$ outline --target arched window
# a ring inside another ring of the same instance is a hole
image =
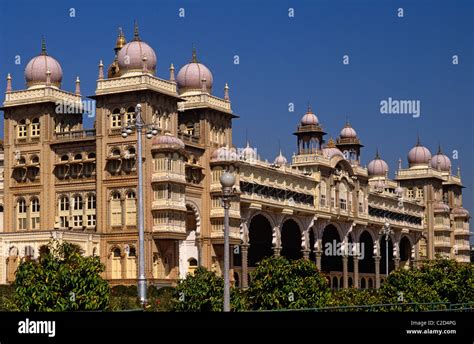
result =
[[[20,156],[19,161],[18,159],[18,164],[21,165],[22,165],[26,164],[26,160],[24,156]]]
[[[111,214],[111,225],[114,226],[122,226],[122,215],[121,198],[119,193],[115,191],[112,195],[110,204]]]
[[[127,259],[127,278],[130,278],[135,279],[137,276],[137,268],[136,251],[134,247],[130,247]]]
[[[120,248],[115,248],[112,252],[112,278],[114,279],[118,279],[122,278],[122,267],[121,256],[121,252]]]
[[[81,154],[77,154],[74,156],[74,160],[82,160],[82,155]]]
[[[62,211],[68,211],[69,209],[69,199],[65,196],[64,196],[60,198],[59,205],[59,210]]]
[[[83,209],[83,205],[82,198],[80,195],[75,195],[73,198],[73,210],[81,210]]]
[[[135,108],[133,107],[129,107],[125,116],[126,123],[127,125],[136,123],[135,122],[136,116],[135,112]]]
[[[23,119],[18,122],[17,131],[17,138],[21,138],[20,139],[28,137],[27,136],[27,127],[26,120]]]
[[[325,181],[321,181],[320,186],[320,206],[322,207],[326,207],[326,196],[327,190],[326,183]]]
[[[33,258],[34,256],[34,250],[32,246],[26,246],[24,250],[25,256],[25,257],[29,258]]]
[[[87,157],[89,158],[87,159],[95,159],[96,158],[96,154],[94,152],[90,152],[92,153],[89,153]]]
[[[62,162],[67,161],[69,160],[69,159],[68,155],[64,155],[62,156],[61,157],[61,161],[64,161]]]
[[[39,157],[37,155],[33,155],[31,158],[31,163],[36,164],[40,163],[39,162]]]
[[[137,217],[136,210],[136,197],[135,192],[131,191],[129,191],[126,196],[126,200],[125,204],[126,208],[126,225],[129,226],[135,226]]]
[[[346,211],[347,209],[347,188],[345,184],[344,183],[340,183],[339,186],[339,205],[341,210]]]
[[[111,116],[111,128],[119,128],[122,126],[120,110],[118,109],[114,109]]]
[[[194,273],[198,266],[198,263],[196,259],[194,258],[189,258],[188,261],[188,273],[191,273],[189,274],[194,275]]]
[[[22,198],[17,201],[17,229],[20,230],[26,230],[27,228],[27,207],[25,199]]]
[[[93,194],[89,194],[87,198],[87,209],[89,210],[96,209],[96,196]]]
[[[31,128],[31,136],[34,137],[39,137],[40,135],[40,122],[38,118],[34,118],[32,121]]]
[[[30,208],[31,228],[32,230],[36,230],[40,229],[40,202],[38,198],[33,198],[31,201]]]
[[[118,148],[114,148],[111,153],[113,157],[114,156],[115,157],[120,156],[120,150]]]

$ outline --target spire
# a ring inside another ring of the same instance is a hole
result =
[[[100,60],[99,65],[99,73],[98,78],[99,80],[103,80],[104,78],[104,67],[103,62],[104,61]]]
[[[41,43],[41,55],[47,55],[46,48],[46,44],[44,36],[42,36]]]
[[[79,96],[80,96],[81,93],[80,88],[80,80],[78,75],[75,82],[75,94]]]
[[[175,69],[173,64],[172,62],[169,69],[170,73],[170,81],[174,81],[173,82],[175,81]]]
[[[402,160],[403,159],[399,158],[398,163],[398,169],[401,170],[402,168]]]
[[[345,127],[351,127],[351,126],[348,120],[348,116],[346,116]]]
[[[421,146],[421,143],[419,135],[417,135],[417,141],[416,146]]]
[[[6,92],[11,92],[12,90],[12,78],[9,72],[7,76],[7,81]]]
[[[229,87],[227,83],[226,82],[224,89],[224,100],[228,101],[230,100],[229,95]]]
[[[442,155],[443,154],[440,143],[438,145],[438,152],[437,153],[438,155]]]
[[[192,61],[193,63],[197,63],[198,62],[197,58],[196,49],[194,44],[193,42],[192,53]]]
[[[250,146],[248,136],[248,128],[246,128],[246,144],[248,148]]]
[[[461,171],[459,165],[457,168],[457,174],[458,178],[461,178]]]
[[[380,159],[380,157],[378,148],[377,146],[376,151],[375,159]]]
[[[307,113],[312,113],[312,108],[310,103],[308,100],[307,107]]]
[[[135,19],[134,26],[134,37],[133,41],[140,41],[139,32],[138,24],[136,20]]]

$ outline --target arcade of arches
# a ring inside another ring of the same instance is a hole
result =
[[[415,246],[417,237],[413,234],[395,230],[393,234],[387,240],[379,234],[381,227],[364,227],[347,223],[336,223],[325,221],[309,221],[303,218],[280,216],[264,212],[257,212],[243,219],[242,228],[242,243],[239,250],[234,250],[234,280],[236,285],[244,288],[248,287],[251,272],[263,258],[271,256],[283,256],[290,260],[303,258],[312,260],[326,277],[331,287],[335,289],[352,287],[359,288],[379,288],[386,275],[386,264],[387,260],[386,245],[388,245],[388,272],[400,268],[408,268],[417,264]]]

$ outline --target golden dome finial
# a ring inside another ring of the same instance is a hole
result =
[[[118,28],[119,32],[118,37],[117,36],[116,44],[114,49],[117,53],[126,43],[126,40],[123,32],[122,27],[120,27]]]
[[[328,141],[327,146],[325,147],[330,148],[334,148],[336,147],[334,139],[331,137]]]

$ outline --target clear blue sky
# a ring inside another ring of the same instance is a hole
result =
[[[47,41],[48,53],[60,61],[64,73],[63,88],[73,91],[75,76],[80,75],[83,94],[94,94],[98,60],[102,58],[107,66],[113,58],[113,47],[119,26],[123,27],[128,40],[132,37],[134,19],[138,20],[142,38],[154,48],[158,57],[158,77],[168,78],[168,67],[172,62],[177,69],[190,60],[192,43],[196,43],[199,59],[212,70],[214,78],[214,93],[222,97],[224,83],[229,82],[233,110],[242,117],[234,122],[234,141],[237,146],[244,145],[246,130],[251,142],[263,157],[273,159],[277,152],[279,139],[284,153],[289,159],[296,146],[293,132],[309,101],[327,132],[336,137],[348,116],[365,146],[361,155],[364,164],[373,159],[376,146],[390,166],[392,176],[400,156],[406,166],[406,154],[415,143],[417,135],[435,154],[439,141],[448,156],[456,149],[459,153],[459,160],[453,160],[454,171],[461,165],[463,181],[467,188],[464,194],[465,205],[472,213],[474,209],[473,146],[474,73],[473,48],[474,1],[391,1],[387,0],[359,1],[166,1],[149,0],[145,1],[23,1],[3,0],[0,5],[0,88],[4,90],[8,71],[13,75],[13,88],[24,88],[23,70],[28,60],[40,51],[40,38],[43,33]],[[380,115],[380,101],[388,98],[421,100],[421,116],[415,119],[409,115]],[[452,55],[459,55],[459,65],[452,65]],[[288,7],[294,8],[295,18],[288,18]],[[350,65],[343,65],[342,57],[349,54]],[[397,17],[398,7],[404,8],[404,18]],[[288,112],[289,102],[295,103],[295,113]],[[178,16],[180,7],[185,8],[185,19]],[[15,55],[21,55],[21,65],[15,65]],[[234,65],[234,55],[239,55],[240,65]],[[69,16],[70,7],[75,9],[75,19]]]

